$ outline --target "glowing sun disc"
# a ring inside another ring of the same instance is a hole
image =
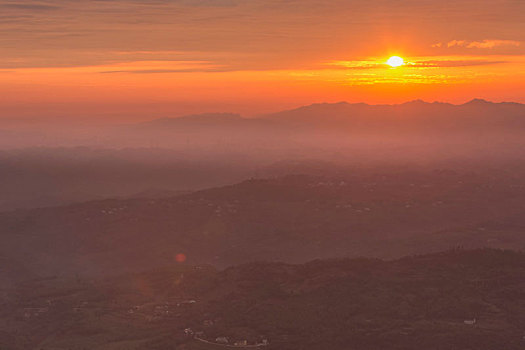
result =
[[[404,65],[404,59],[398,56],[392,56],[387,60],[386,64],[390,65],[392,67],[398,67]]]

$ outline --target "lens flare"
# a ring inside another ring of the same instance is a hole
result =
[[[180,253],[175,256],[175,258],[176,262],[181,263],[185,262],[187,259],[186,255],[182,253]]]

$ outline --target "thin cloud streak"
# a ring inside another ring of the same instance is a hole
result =
[[[493,49],[499,47],[517,47],[521,46],[521,42],[514,40],[487,40],[477,41],[457,40],[453,40],[446,43],[436,43],[431,46],[435,48],[447,47],[445,48],[461,47],[469,49],[477,48],[478,49]]]
[[[0,3],[0,8],[7,9],[19,10],[28,11],[49,11],[58,10],[61,8],[60,6],[48,5],[36,3],[23,4],[17,3]]]
[[[402,68],[447,68],[479,66],[501,64],[508,63],[508,61],[502,60],[490,60],[481,58],[473,59],[442,59],[431,57],[422,60],[420,59],[406,62]],[[391,68],[384,62],[382,62],[378,59],[367,61],[337,61],[329,62],[326,66],[327,68],[334,68],[348,70],[367,70]]]
[[[198,73],[221,72],[233,72],[234,70],[222,68],[210,68],[206,69],[190,68],[185,69],[160,69],[138,70],[125,70],[103,71],[99,72],[102,74],[116,74],[120,73],[135,74],[159,74],[182,73]]]

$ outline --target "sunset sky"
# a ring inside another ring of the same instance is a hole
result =
[[[81,0],[15,1],[0,0],[0,118],[56,117],[65,118],[103,118],[107,120],[136,120],[212,111],[239,112],[249,116],[316,102],[337,102],[397,103],[415,99],[461,103],[474,98],[502,101],[525,102],[525,0],[398,0],[150,0]],[[392,55],[403,57],[406,65],[392,69],[384,63]]]

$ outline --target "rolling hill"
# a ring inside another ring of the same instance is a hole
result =
[[[525,257],[523,253],[490,249],[468,251],[457,249],[442,253],[407,257],[392,261],[372,259],[344,259],[318,260],[298,265],[262,262],[239,265],[220,271],[204,266],[174,266],[99,280],[71,279],[37,279],[18,284],[6,292],[0,313],[0,344],[7,349],[57,349],[200,350],[224,348],[216,340],[226,338],[229,344],[266,344],[259,349],[278,350],[325,350],[427,349],[490,350],[495,349],[518,350],[523,348],[525,327],[525,297],[524,292]]]
[[[520,249],[525,248],[523,211],[525,200],[525,185],[520,174],[501,172],[498,168],[484,173],[445,171],[401,171],[382,173],[356,173],[339,178],[307,176],[293,176],[249,180],[235,185],[194,192],[173,197],[96,201],[60,207],[23,210],[0,214],[0,257],[40,276],[85,274],[94,276],[144,270],[172,263],[176,254],[185,253],[189,263],[210,264],[221,267],[257,260],[280,261],[299,263],[317,258],[352,257],[361,256],[393,258],[409,254],[438,251],[458,246],[471,247],[494,247]]]

